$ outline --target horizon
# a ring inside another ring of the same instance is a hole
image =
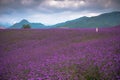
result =
[[[107,12],[96,15],[92,16],[82,16],[77,18],[64,21],[63,21],[53,24],[48,25],[50,24],[46,25],[48,24],[44,24],[38,21],[39,22],[33,22],[28,20],[24,18],[18,21],[15,22],[17,23],[8,24],[10,23],[2,24],[3,25],[8,25],[6,26],[1,26],[1,25],[0,23],[0,28],[4,28],[2,29],[7,28],[8,28],[14,25],[15,24],[19,23],[24,20],[28,21],[30,23],[38,23],[42,24],[46,26],[51,26],[61,23],[65,23],[65,22],[77,19],[84,17],[89,17],[87,18],[96,17],[103,14],[115,12],[120,12],[120,11],[114,11],[110,12]]]
[[[50,24],[47,25],[42,23],[38,21],[39,22],[34,22],[27,20],[29,19],[24,19],[24,18],[17,22],[13,24],[11,25],[13,25],[20,22],[24,20],[26,20],[31,23],[40,23],[46,26],[50,26],[55,25],[57,24],[66,22],[72,20],[78,19],[84,17],[88,17],[89,18],[98,16],[103,14],[115,12],[120,12],[120,11],[114,11],[110,12],[107,12],[96,15],[90,16],[82,16],[77,18],[64,21],[53,24],[48,25]]]
[[[0,3],[0,10],[1,8],[0,15],[0,25],[3,24],[12,25],[19,22],[24,19],[28,20],[29,22],[36,23],[41,23],[45,25],[52,25],[63,22],[76,19],[84,16],[88,17],[97,16],[101,14],[106,13],[117,11],[120,11],[120,4],[119,6],[120,1],[118,0],[37,0],[39,1],[33,0],[1,0]]]

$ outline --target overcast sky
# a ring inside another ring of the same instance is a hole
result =
[[[0,23],[8,23],[13,24],[20,21],[20,20],[25,19],[26,19],[31,22],[38,22],[42,23],[46,25],[50,25],[62,22],[69,20],[75,19],[84,16],[89,16],[87,17],[94,16],[95,16],[103,13],[115,11],[120,11],[120,0],[0,0]]]

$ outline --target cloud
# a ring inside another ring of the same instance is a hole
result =
[[[32,5],[33,2],[34,4],[34,0],[21,0],[21,4],[26,5]]]
[[[0,22],[4,22],[2,21],[4,18],[4,21],[13,23],[14,22],[20,20],[24,18],[29,19],[31,21],[40,21],[47,24],[47,22],[49,23],[50,24],[56,23],[60,21],[60,22],[64,21],[83,16],[94,16],[101,13],[105,12],[109,12],[119,10],[120,12],[120,0],[0,0]],[[36,14],[36,18],[35,16]],[[10,20],[12,21],[9,21]]]
[[[83,0],[63,0],[65,1],[57,0],[58,1],[52,0],[48,0],[50,1],[46,1],[43,3],[47,6],[59,9],[60,8],[77,8],[85,5],[85,1]]]
[[[31,10],[36,12],[51,13],[55,13],[67,11],[95,11],[109,9],[118,9],[118,11],[120,7],[119,3],[120,5],[120,0],[0,0],[0,14],[8,14],[9,11],[9,13],[14,12],[18,12],[18,14],[21,10],[21,12],[25,12]]]
[[[44,8],[52,10],[50,11],[52,12],[56,12],[57,14],[57,12],[72,11],[80,11],[78,12],[83,11],[97,11],[101,10],[99,11],[103,10],[103,11],[107,9],[113,9],[114,10],[115,9],[120,10],[119,8],[120,6],[119,4],[120,2],[119,0],[46,0],[42,3],[41,3],[40,7],[44,7]]]

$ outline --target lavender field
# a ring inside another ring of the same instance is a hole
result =
[[[103,28],[99,29],[99,32],[95,32],[95,29],[18,29],[12,29],[0,30],[0,80],[120,80],[120,26],[116,27],[110,28]]]

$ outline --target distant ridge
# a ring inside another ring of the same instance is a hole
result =
[[[12,29],[18,29],[23,28],[21,27],[25,24],[29,24],[31,27],[32,28],[38,29],[45,28],[90,28],[101,27],[105,28],[103,27],[110,27],[120,25],[120,11],[114,11],[116,12],[106,13],[96,16],[92,17],[85,17],[87,16],[82,17],[72,20],[57,24],[51,26],[47,26],[41,23],[31,23],[28,21],[24,19],[20,21],[20,22],[15,24],[10,27]]]
[[[0,27],[6,28],[10,26],[12,25],[8,23],[4,23],[0,22]]]
[[[43,24],[39,23],[31,23],[25,19],[22,20],[18,23],[15,24],[10,27],[12,29],[18,29],[23,28],[21,27],[25,24],[29,24],[31,27],[32,28],[46,28],[48,27]]]
[[[0,29],[5,29],[5,27],[1,26],[0,25]]]
[[[100,27],[110,27],[118,25],[120,25],[120,11],[115,11],[117,12],[105,13],[98,16],[90,17],[83,17],[73,20],[68,21],[51,26],[57,28],[63,27],[72,28],[85,28]]]

